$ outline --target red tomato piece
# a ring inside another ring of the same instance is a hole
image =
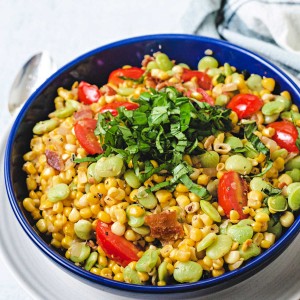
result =
[[[90,108],[89,106],[83,106],[83,107],[78,110],[78,111],[74,113],[74,116],[73,114],[75,120],[77,121],[85,119],[92,119],[93,117],[93,112]]]
[[[247,197],[248,187],[246,182],[237,172],[233,171],[229,171],[224,173],[219,182],[218,189],[218,201],[219,205],[223,208],[225,213],[228,218],[230,217],[230,211],[235,210],[239,213],[240,219],[244,219],[249,217],[243,213],[242,208],[247,205]]]
[[[290,152],[299,153],[299,149],[296,145],[296,141],[298,138],[298,131],[294,124],[288,121],[280,121],[269,124],[267,127],[271,127],[275,129],[275,133],[272,137],[273,140],[282,148],[284,148]]]
[[[105,95],[110,96],[115,95],[117,93],[113,88],[108,85],[105,85],[101,87],[100,90],[101,95]]]
[[[86,82],[82,81],[81,81],[78,87],[78,100],[86,104],[90,104],[94,103],[98,101],[100,97],[100,92],[97,86],[96,85],[92,85]]]
[[[140,68],[134,67],[130,67],[132,68],[128,68],[124,69],[122,68],[114,70],[109,76],[108,81],[108,82],[113,84],[117,86],[125,80],[120,77],[125,77],[129,79],[137,80],[138,79],[144,74],[144,70],[143,70]]]
[[[233,109],[232,110],[237,113],[239,119],[246,118],[247,118],[259,111],[263,105],[263,100],[256,96],[251,94],[238,94],[233,97],[228,104],[227,108]]]
[[[139,249],[129,241],[124,238],[125,237],[115,235],[111,230],[110,225],[100,221],[97,222],[96,230],[97,242],[101,247],[108,257],[124,267],[126,267],[130,262],[139,260],[137,254],[139,251]]]
[[[103,150],[97,138],[94,133],[94,131],[96,127],[97,121],[94,119],[82,119],[84,120],[79,120],[74,126],[75,135],[78,140],[80,144],[88,153],[93,155],[95,154],[99,154],[103,152]]]
[[[101,108],[99,112],[101,113],[110,112],[113,116],[117,116],[118,114],[117,108],[120,107],[124,107],[128,110],[134,110],[138,108],[139,106],[139,104],[133,102],[121,101],[116,101],[109,103],[105,105]]]
[[[212,106],[214,106],[214,102],[213,98],[208,95],[205,90],[201,88],[197,88],[196,91],[201,94],[203,98],[201,98],[203,99],[199,101],[204,102],[205,102]]]
[[[184,82],[189,81],[194,77],[195,77],[198,79],[198,83],[199,87],[205,90],[210,90],[212,87],[212,81],[210,76],[203,72],[193,70],[185,69],[184,70],[182,75],[182,79]]]

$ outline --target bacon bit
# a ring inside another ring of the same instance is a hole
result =
[[[93,113],[91,109],[90,110],[89,106],[83,106],[81,109],[74,113],[74,119],[77,121],[85,119],[92,119],[93,117]]]
[[[151,233],[151,237],[157,238],[164,241],[176,240],[179,238],[183,237],[184,233],[182,226],[177,220],[176,212],[174,211],[164,211],[162,212],[157,214],[153,214],[145,217],[145,223],[149,225],[150,227]]]
[[[113,88],[108,85],[105,85],[101,87],[100,90],[101,95],[113,96],[114,95],[118,93],[113,89]]]
[[[63,171],[64,167],[64,164],[61,158],[57,152],[50,150],[46,150],[45,152],[47,160],[47,163],[56,170],[59,171]]]

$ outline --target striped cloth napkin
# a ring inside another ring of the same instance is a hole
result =
[[[183,17],[182,22],[185,32],[193,34],[201,35],[224,39],[228,41],[253,51],[270,60],[289,73],[295,78],[300,80],[300,1],[266,0],[192,0],[188,10]]]

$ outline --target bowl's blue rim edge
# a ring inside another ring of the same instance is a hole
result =
[[[236,270],[226,273],[222,276],[203,280],[197,282],[159,287],[155,286],[143,286],[119,282],[95,275],[76,266],[50,248],[33,229],[31,225],[27,223],[18,207],[17,201],[14,196],[12,185],[10,178],[10,164],[13,141],[18,127],[27,109],[38,94],[53,80],[58,76],[81,61],[99,52],[115,47],[140,41],[159,39],[174,39],[172,38],[182,39],[199,40],[205,42],[209,42],[237,50],[246,54],[254,58],[268,67],[282,78],[290,83],[296,91],[300,94],[300,90],[293,80],[279,68],[255,53],[244,48],[230,43],[226,41],[214,39],[209,37],[199,36],[184,34],[153,34],[125,39],[102,46],[88,52],[76,58],[61,68],[46,80],[28,99],[19,113],[13,125],[7,141],[4,163],[4,169],[5,185],[11,206],[21,226],[30,238],[44,253],[61,266],[78,275],[97,283],[101,283],[111,287],[139,292],[150,292],[154,293],[163,292],[181,292],[210,287],[224,281],[233,279],[242,273],[244,274],[253,271],[258,268],[260,264],[266,264],[272,260],[272,255],[276,252],[282,252],[296,236],[300,230],[300,216],[285,233],[285,238],[278,241],[270,248],[257,257],[253,259],[246,265]]]

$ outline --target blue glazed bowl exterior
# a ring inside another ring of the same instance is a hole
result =
[[[161,287],[136,285],[123,283],[97,276],[78,267],[66,259],[49,245],[49,241],[42,238],[38,231],[33,228],[34,224],[29,215],[22,206],[22,199],[27,196],[26,176],[22,170],[23,161],[22,157],[29,150],[33,127],[38,121],[46,119],[48,114],[54,109],[53,101],[58,87],[70,88],[73,82],[82,80],[99,85],[106,83],[109,73],[115,69],[125,65],[139,66],[145,54],[151,54],[158,51],[164,52],[171,58],[190,65],[193,69],[197,69],[197,63],[207,49],[211,49],[215,58],[222,64],[226,62],[234,66],[240,71],[247,70],[250,74],[254,73],[275,79],[277,91],[288,90],[296,104],[300,106],[300,90],[296,84],[278,68],[264,59],[249,51],[224,41],[199,36],[176,34],[163,34],[138,37],[124,40],[100,47],[77,58],[59,70],[44,83],[27,101],[14,122],[8,139],[5,156],[5,178],[6,188],[10,203],[17,219],[28,236],[44,254],[57,263],[61,268],[79,276],[78,278],[86,281],[105,285],[115,288],[139,292],[155,293],[172,292],[182,292],[190,290],[199,290],[199,295],[214,290],[214,291],[228,287],[247,278],[264,267],[281,254],[297,235],[300,228],[300,216],[298,216],[294,223],[278,241],[272,247],[237,270],[226,273],[219,277],[202,280],[194,283],[170,285]]]

